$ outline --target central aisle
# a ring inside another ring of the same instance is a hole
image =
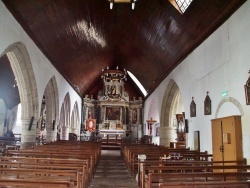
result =
[[[120,150],[102,150],[102,153],[98,167],[94,178],[93,178],[89,188],[137,188],[137,184],[136,180],[132,177],[120,155]]]

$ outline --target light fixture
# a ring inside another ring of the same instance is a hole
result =
[[[14,81],[13,88],[17,87],[17,82],[15,78]]]
[[[135,8],[135,4],[136,0],[109,0],[110,2],[110,9],[113,9],[113,4],[116,3],[131,3],[132,10],[136,9]]]
[[[126,81],[127,79],[127,72],[125,68],[123,71],[119,70],[119,68],[117,65],[116,69],[112,70],[110,70],[108,66],[106,69],[102,69],[102,73],[101,77],[104,81],[105,82],[112,82],[116,81],[121,82],[124,80]]]
[[[110,0],[110,9],[113,9],[113,6],[114,0]]]

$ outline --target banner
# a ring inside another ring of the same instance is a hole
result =
[[[87,131],[91,132],[95,132],[96,130],[96,119],[87,119],[86,122]]]

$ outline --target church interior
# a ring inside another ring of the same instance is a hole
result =
[[[250,2],[245,0],[57,0],[1,0],[0,5],[0,153],[1,166],[0,187],[6,187],[67,187],[83,188],[92,187],[138,187],[143,188],[166,187],[250,187],[250,34]],[[39,177],[37,173],[44,175],[46,179]]]

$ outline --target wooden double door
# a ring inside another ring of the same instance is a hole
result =
[[[211,120],[212,122],[212,133],[213,155],[213,160],[216,161],[231,161],[236,160],[238,161],[243,160],[242,139],[241,117],[242,116],[230,116],[228,117],[220,118]]]

